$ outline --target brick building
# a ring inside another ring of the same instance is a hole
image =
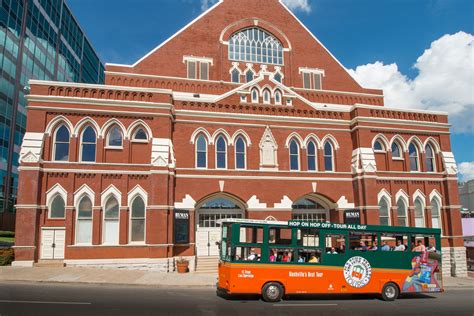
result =
[[[192,259],[216,255],[217,219],[231,217],[274,220],[302,219],[341,222],[346,209],[359,209],[362,223],[442,228],[445,271],[450,271],[451,259],[464,254],[455,161],[451,152],[448,119],[445,113],[384,108],[383,91],[361,87],[341,64],[281,2],[276,0],[225,0],[218,3],[133,65],[106,64],[105,85],[31,81],[27,131],[21,152],[20,187],[17,209],[16,265],[30,265],[39,260],[63,260],[70,265],[117,265],[153,267],[168,271],[172,269],[174,258],[184,256]],[[173,215],[175,209],[190,211],[190,238],[187,244],[175,244],[173,236]],[[459,276],[465,269],[458,263],[455,271]]]

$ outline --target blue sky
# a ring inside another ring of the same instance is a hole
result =
[[[386,90],[386,102],[403,107],[450,111],[450,120],[454,125],[452,139],[453,150],[465,180],[474,177],[474,109],[474,83],[472,68],[474,63],[473,49],[474,19],[474,1],[469,0],[285,0],[299,18],[352,73],[365,86],[375,86]],[[132,64],[192,20],[202,12],[203,8],[214,0],[66,0],[104,62]],[[441,89],[428,79],[436,76],[433,71],[439,71],[448,84],[456,83],[448,89]]]

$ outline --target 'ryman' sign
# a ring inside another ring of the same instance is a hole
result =
[[[364,225],[354,224],[340,224],[336,223],[318,222],[312,222],[300,221],[290,220],[292,221],[288,221],[288,226],[292,227],[305,228],[314,228],[335,229],[341,229],[362,230],[366,230],[368,226]]]

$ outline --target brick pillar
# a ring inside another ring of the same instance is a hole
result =
[[[120,231],[119,236],[119,243],[120,245],[124,245],[128,244],[129,222],[129,208],[127,207],[121,207],[120,210],[120,221],[119,219],[120,224],[119,231]]]
[[[65,222],[66,232],[66,241],[65,239],[66,249],[65,257],[66,259],[67,251],[67,246],[74,245],[75,243],[75,214],[76,212],[74,207],[66,207],[66,218]]]
[[[98,245],[102,244],[102,229],[103,231],[102,222],[102,208],[100,207],[94,207],[93,211],[92,230],[92,244],[94,245]]]

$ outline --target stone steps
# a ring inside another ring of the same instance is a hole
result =
[[[213,256],[211,257],[198,257],[196,260],[196,268],[195,272],[198,273],[217,273],[218,269],[219,256]]]
[[[39,260],[38,262],[33,265],[36,267],[43,267],[56,268],[60,268],[65,267],[64,261],[62,260]]]

